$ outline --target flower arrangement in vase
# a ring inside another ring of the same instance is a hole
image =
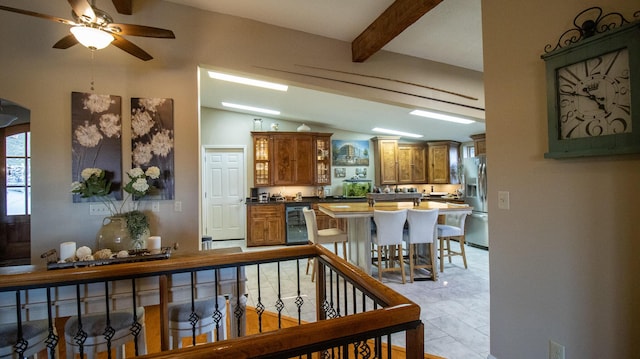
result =
[[[111,215],[103,220],[103,225],[97,236],[98,244],[98,249],[108,248],[114,251],[133,249],[142,249],[145,245],[145,240],[149,235],[149,222],[147,217],[139,208],[139,200],[149,193],[153,186],[149,185],[149,180],[155,180],[161,175],[158,167],[153,166],[144,171],[138,167],[132,169],[127,172],[129,180],[123,188],[127,195],[119,205],[110,195],[111,191],[111,183],[107,177],[106,171],[99,168],[84,168],[81,173],[82,181],[73,182],[71,192],[79,195],[84,198],[97,197],[107,208]],[[130,211],[126,204],[128,200],[131,200]]]

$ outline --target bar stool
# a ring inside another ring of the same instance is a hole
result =
[[[382,282],[382,273],[388,271],[401,271],[402,283],[406,284],[402,245],[404,225],[407,218],[407,209],[392,211],[374,210],[373,218],[376,225],[376,232],[371,241],[377,246],[377,256],[378,278]],[[387,268],[382,268],[382,252],[383,246],[387,254],[386,256]],[[394,268],[394,262],[398,262],[400,268]]]
[[[438,224],[437,227],[439,242],[440,272],[443,272],[444,268],[444,259],[446,256],[449,260],[449,263],[452,263],[451,257],[456,256],[462,256],[465,269],[468,269],[465,250],[465,225],[466,217],[473,212],[470,210],[466,210],[453,213],[447,213],[445,216],[445,224]],[[452,251],[450,242],[451,238],[456,238],[460,245],[460,251]],[[469,207],[465,205],[459,207]]]
[[[414,282],[414,270],[420,268],[427,269],[431,272],[431,276],[434,281],[437,281],[437,276],[435,252],[435,239],[437,235],[436,227],[439,211],[438,209],[428,210],[422,210],[408,209],[407,215],[408,229],[409,262],[410,272],[410,282]],[[428,244],[428,257],[422,255],[423,261],[421,265],[417,263],[421,257],[418,248],[418,244]]]
[[[135,323],[133,320],[133,315],[132,311],[115,311],[109,313],[110,325],[114,332],[111,341],[111,349],[116,348],[116,357],[120,359],[125,357],[125,344],[136,339],[138,351],[137,355],[143,355],[147,353],[145,323],[145,314],[144,307],[137,307],[135,310]],[[107,351],[107,340],[104,335],[107,329],[107,318],[106,313],[98,313],[96,314],[88,314],[81,317],[82,325],[82,329],[86,334],[86,339],[83,345],[83,351],[88,359],[94,358],[97,353]],[[78,331],[78,316],[71,316],[65,324],[65,329],[66,355],[67,359],[74,359],[76,354],[80,354],[80,347],[74,337]],[[132,334],[132,325],[139,329],[137,337]]]
[[[24,358],[35,357],[37,353],[47,348],[46,343],[49,333],[49,323],[47,319],[42,320],[22,321],[22,337],[28,343],[23,353]],[[20,358],[14,347],[16,343],[18,334],[18,328],[17,323],[0,324],[0,359],[11,358]]]
[[[338,243],[342,243],[343,249],[343,258],[347,261],[347,252],[346,245],[348,238],[346,233],[338,228],[334,228],[318,230],[315,212],[313,209],[303,208],[308,237],[309,241],[315,244],[327,244],[334,243],[334,249],[336,256],[338,253]],[[306,274],[308,274],[309,268],[314,259],[310,258],[307,264]],[[312,282],[315,278],[315,264],[312,269]]]
[[[194,301],[192,309],[192,302],[170,303],[168,307],[169,333],[171,340],[171,349],[178,348],[182,348],[182,338],[191,336],[195,342],[195,336],[206,333],[208,342],[227,339],[227,331],[226,327],[227,317],[226,298],[223,296],[218,296],[216,301],[212,298],[199,299]],[[197,315],[197,319],[191,314]],[[216,332],[216,336],[214,338],[214,332]]]

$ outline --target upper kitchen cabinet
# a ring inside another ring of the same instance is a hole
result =
[[[414,184],[427,183],[427,164],[426,150],[425,146],[417,143],[413,144],[398,142],[399,137],[376,137],[372,139],[375,156],[375,179],[376,185]]]
[[[313,185],[314,181],[314,170],[313,159],[314,161],[313,141],[312,137],[308,135],[288,134],[277,134],[272,136],[273,140],[274,161],[273,185]]]
[[[428,183],[439,184],[455,184],[459,183],[458,168],[460,143],[455,141],[434,141],[430,142],[427,142],[428,150]]]
[[[330,184],[330,140],[331,134],[316,133],[282,132],[252,132],[254,144],[254,186],[317,185]]]
[[[315,165],[316,170],[315,173],[315,185],[331,185],[331,158],[330,153],[331,143],[330,139],[332,134],[316,134],[314,137],[315,152],[316,156]]]
[[[474,152],[476,156],[482,154],[486,154],[486,145],[485,134],[478,134],[476,135],[472,135],[470,136],[471,138],[474,142]]]
[[[256,134],[252,134],[253,138],[254,154],[254,185],[255,187],[271,185],[271,173],[272,143],[269,135]]]
[[[375,183],[377,186],[397,184],[398,178],[398,150],[397,146],[399,137],[374,137],[372,139],[375,156]]]
[[[425,145],[421,144],[398,144],[398,184],[412,184],[427,183],[427,158]]]

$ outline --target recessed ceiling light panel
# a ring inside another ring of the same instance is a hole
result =
[[[274,115],[280,115],[280,111],[250,106],[244,105],[225,102],[221,102],[222,105],[226,107],[232,108],[249,111],[252,112],[262,113]]]
[[[392,135],[394,135],[406,137],[418,138],[425,137],[422,135],[416,134],[399,131],[389,129],[379,128],[373,128],[372,131]]]
[[[409,113],[412,115],[421,116],[423,117],[440,120],[458,123],[465,124],[469,124],[475,122],[475,121],[469,119],[458,117],[443,114],[439,113],[421,110],[415,110]]]
[[[209,77],[225,81],[243,84],[253,86],[271,89],[281,91],[288,91],[288,86],[286,85],[264,81],[248,78],[227,74],[212,71],[208,71]]]

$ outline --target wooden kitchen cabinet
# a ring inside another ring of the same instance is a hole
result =
[[[247,205],[247,228],[246,235],[247,247],[275,245],[285,245],[285,217],[284,204],[280,203],[278,204],[263,204]]]
[[[398,144],[397,152],[398,154],[398,184],[412,184],[427,183],[427,154],[426,147],[421,144]]]
[[[375,183],[377,186],[394,185],[398,182],[398,148],[397,146],[399,137],[374,137],[372,139],[375,156]]]
[[[485,134],[478,134],[476,135],[472,135],[470,136],[471,138],[474,142],[474,150],[475,156],[483,154],[486,154],[486,138]]]
[[[459,183],[458,165],[459,163],[459,151],[460,143],[455,141],[433,141],[427,143],[428,149],[428,183],[439,184],[455,184]]]
[[[331,141],[330,139],[332,134],[319,134],[314,136],[315,156],[315,185],[331,185],[331,155],[330,157]]]
[[[254,187],[298,185],[327,185],[331,183],[331,157],[330,150],[332,133],[298,132],[252,132],[254,147]]]
[[[299,135],[283,134],[281,135],[273,135],[273,162],[274,166],[273,177],[273,185],[314,185],[314,145],[312,136],[308,135]]]
[[[253,134],[254,158],[254,164],[253,168],[254,172],[254,187],[265,186],[271,185],[271,161],[272,153],[270,136],[265,135]]]
[[[404,184],[410,184],[427,183],[427,153],[426,148],[423,144],[417,143],[398,143],[399,137],[376,137],[372,139],[374,147],[375,159],[375,182],[377,186]]]

